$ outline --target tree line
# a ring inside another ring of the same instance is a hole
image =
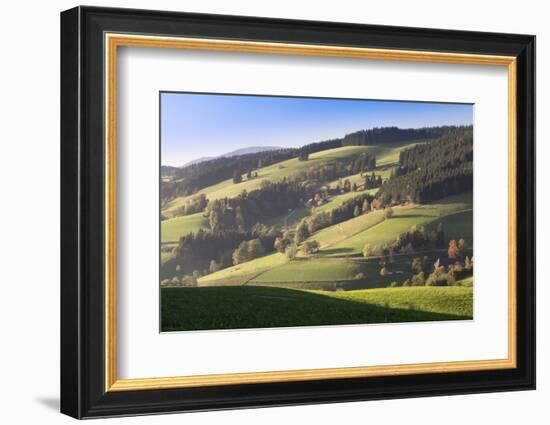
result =
[[[398,254],[410,254],[420,250],[433,249],[440,249],[445,247],[445,241],[443,224],[440,222],[436,230],[427,230],[425,226],[413,225],[408,231],[398,234],[393,242],[382,245],[372,245],[367,243],[363,248],[362,252],[364,257],[373,257],[390,256]]]
[[[357,131],[352,133],[346,134],[342,140],[342,146],[363,145],[373,145],[411,140],[429,139],[437,137],[443,132],[447,131],[449,127],[433,128],[401,129],[397,127],[375,127],[375,128]]]
[[[222,229],[214,231],[202,229],[194,233],[189,233],[181,237],[178,244],[174,249],[175,261],[185,269],[193,269],[202,270],[214,265],[212,261],[216,264],[217,270],[233,265],[236,258],[238,258],[238,263],[247,261],[253,257],[262,255],[273,250],[275,239],[281,235],[281,230],[275,226],[269,227],[258,224],[247,230],[241,229]],[[246,242],[247,258],[242,253],[243,247],[238,257],[233,257],[235,251],[243,242]],[[256,240],[249,246],[248,241]]]
[[[201,212],[205,209],[208,204],[208,200],[205,194],[199,194],[194,196],[190,199],[186,201],[184,205],[176,209],[174,213],[175,216],[182,216],[189,215]]]
[[[224,198],[209,201],[204,211],[204,216],[208,218],[210,229],[215,232],[219,230],[236,228],[241,229],[249,228],[257,223],[272,219],[281,215],[289,210],[297,207],[306,195],[306,189],[296,181],[285,179],[283,181],[273,183],[266,180],[262,181],[261,188],[250,192],[243,191],[239,196],[232,198]]]
[[[474,261],[473,256],[469,257],[466,252],[468,248],[463,238],[458,241],[454,240],[449,241],[449,250],[458,251],[454,256],[449,255],[450,264],[446,265],[440,264],[439,258],[436,260],[427,256],[414,258],[411,263],[412,277],[407,279],[401,284],[398,282],[394,282],[389,286],[393,287],[426,286],[451,286],[458,285],[460,280],[473,275]],[[388,269],[391,269],[391,265],[387,262],[383,262],[379,273],[384,276],[388,274]]]

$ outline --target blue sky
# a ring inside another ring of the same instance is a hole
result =
[[[402,128],[416,128],[426,126],[451,125],[467,125],[473,122],[473,105],[411,102],[311,98],[175,93],[161,93],[161,161],[163,165],[181,166],[190,161],[202,157],[217,156],[243,147],[258,146],[298,147],[305,144],[343,136],[347,133],[372,127],[395,126]]]

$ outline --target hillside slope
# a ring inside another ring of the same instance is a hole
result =
[[[247,287],[185,288],[163,288],[161,297],[162,321],[162,331],[170,331],[259,328],[273,327],[405,322],[448,320],[472,320],[472,287],[414,288],[392,288],[345,292],[321,292],[251,286]]]
[[[167,203],[162,210],[162,215],[171,216],[175,210],[185,204],[191,197],[201,193],[205,193],[209,200],[238,196],[244,190],[249,192],[260,188],[263,180],[279,181],[309,167],[336,160],[344,160],[356,157],[364,152],[373,152],[384,166],[397,162],[400,150],[421,143],[421,141],[406,141],[370,146],[350,146],[326,150],[310,154],[308,161],[300,161],[296,158],[280,162],[257,170],[258,176],[249,181],[243,173],[243,181],[237,184],[233,183],[231,178],[203,189],[193,195],[177,198]]]

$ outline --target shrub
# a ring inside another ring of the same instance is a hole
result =
[[[466,256],[467,250],[467,244],[465,240],[466,239],[461,238],[458,242],[458,247],[462,258]]]
[[[425,277],[424,272],[421,272],[413,276],[412,281],[412,286],[424,286],[425,284]]]
[[[471,271],[473,267],[473,263],[470,259],[470,258],[466,256],[464,262],[464,267],[466,270]]]
[[[419,258],[414,258],[412,262],[411,263],[411,268],[414,273],[419,273],[423,271],[424,267],[422,259],[418,257]]]
[[[302,251],[307,255],[315,253],[319,251],[319,243],[315,240],[311,240],[313,241],[306,241],[302,246]]]
[[[366,244],[363,249],[363,256],[368,257],[379,257],[383,256],[385,252],[385,248],[383,246]]]
[[[365,244],[365,245],[363,248],[362,253],[364,257],[368,257],[372,256],[372,246],[369,244]]]
[[[216,262],[215,260],[211,260],[209,266],[209,271],[210,273],[214,273],[220,270],[221,269],[221,265]]]
[[[249,241],[242,241],[239,245],[237,249],[232,253],[233,264],[236,265],[246,262],[264,255],[265,251],[262,244],[260,239],[253,239]]]
[[[361,272],[360,272],[355,275],[355,279],[360,280],[365,279],[365,274]]]
[[[197,285],[197,278],[192,275],[185,275],[181,280],[182,285],[186,287],[196,287]]]
[[[255,239],[248,241],[247,247],[248,259],[249,262],[252,259],[257,258],[263,255],[264,255],[265,251],[261,242],[260,239]]]
[[[292,243],[292,237],[291,237],[289,232],[285,232],[282,236],[276,238],[274,244],[274,249],[279,252],[283,253],[286,251],[287,247],[291,245]]]
[[[296,257],[297,253],[297,248],[295,244],[291,244],[293,245],[288,246],[285,251],[285,254],[289,260],[293,260]]]
[[[384,210],[384,217],[385,219],[389,219],[394,215],[394,211],[393,208],[389,207]]]
[[[404,287],[408,287],[412,286],[411,283],[410,279],[406,279],[403,283],[402,287],[403,286]]]
[[[327,212],[321,212],[316,214],[315,214],[310,217],[307,222],[308,226],[308,234],[312,234],[319,230],[329,226],[335,223],[331,223],[331,215]]]
[[[452,268],[447,274],[447,285],[455,285],[456,281],[456,274],[454,270]]]
[[[447,286],[450,279],[454,279],[454,275],[450,276],[448,272],[447,274],[442,266],[428,276],[428,278],[426,282],[426,286]]]
[[[371,204],[372,204],[373,208],[377,210],[381,208],[383,205],[383,200],[381,198],[377,198],[373,200]]]
[[[300,243],[307,239],[310,235],[307,223],[307,221],[303,219],[300,222],[296,229],[295,235],[296,243]]]
[[[390,285],[390,287],[394,288],[392,287],[399,287],[401,286],[399,282],[394,281],[394,283],[393,281]]]
[[[412,243],[408,243],[408,244],[402,247],[401,246],[400,252],[403,254],[413,254],[414,252],[414,248],[412,245]]]
[[[445,274],[440,274],[432,273],[432,275],[431,273],[426,281],[426,286],[447,286],[447,275]]]
[[[461,257],[461,253],[457,243],[456,240],[452,239],[454,240],[450,240],[448,250],[448,258],[454,260],[459,260]]]

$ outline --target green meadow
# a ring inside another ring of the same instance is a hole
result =
[[[163,243],[178,242],[180,237],[188,233],[192,233],[197,231],[200,229],[208,229],[208,219],[204,217],[202,212],[185,216],[180,216],[164,220],[161,223],[161,242]]]
[[[426,205],[420,205],[410,208],[395,208],[395,215],[390,219],[381,221],[374,226],[370,226],[339,243],[332,245],[328,248],[320,250],[322,255],[331,256],[340,256],[344,253],[348,255],[360,254],[365,244],[382,245],[393,241],[398,234],[406,231],[415,225],[429,225],[443,220],[454,235],[463,233],[467,235],[472,235],[472,222],[471,217],[472,205],[471,192],[463,195],[450,197],[437,203]],[[460,223],[460,229],[453,229],[455,219]],[[464,213],[461,219],[454,216],[459,212]],[[448,215],[449,219],[445,220]]]
[[[326,291],[308,291],[285,288],[256,286],[232,287],[181,288],[162,288],[161,297],[162,331],[260,328],[298,326],[407,322],[451,320],[467,320],[472,318],[472,288],[464,287],[447,287],[437,288],[423,287],[371,289],[367,290],[330,292]]]
[[[244,191],[250,192],[261,188],[263,181],[277,182],[315,165],[350,160],[365,152],[376,154],[375,175],[387,180],[398,165],[400,152],[415,145],[425,144],[425,139],[368,146],[348,146],[312,153],[305,162],[295,158],[256,169],[257,177],[248,179],[244,173],[240,184],[228,179],[200,190],[193,195],[176,197],[165,204],[161,212],[166,219],[161,222],[160,280],[199,271],[194,287],[161,287],[162,331],[172,331],[323,325],[450,320],[465,320],[473,318],[473,277],[462,278],[453,286],[424,286],[402,287],[402,282],[413,277],[411,264],[415,258],[426,256],[432,261],[447,255],[447,249],[435,248],[420,252],[398,254],[388,258],[362,257],[364,245],[381,246],[389,244],[413,226],[422,226],[434,231],[442,222],[446,240],[464,238],[469,245],[468,256],[473,242],[472,193],[466,192],[425,204],[416,204],[409,200],[392,206],[393,216],[387,219],[383,209],[368,212],[319,230],[308,236],[306,242],[318,241],[319,251],[306,254],[298,243],[296,257],[289,257],[270,248],[255,258],[217,270],[194,258],[182,270],[179,260],[172,251],[182,236],[202,230],[209,231],[211,224],[203,212],[182,216],[175,216],[177,210],[194,196],[202,192],[210,200],[236,197]],[[316,213],[329,212],[358,196],[369,194],[375,197],[379,189],[364,190],[365,173],[359,173],[323,184],[333,193],[323,205],[310,208],[306,202],[262,223],[268,227],[276,226],[294,235],[298,223]],[[340,181],[347,179],[359,189],[345,193],[333,190]],[[390,271],[381,275],[382,264]]]

